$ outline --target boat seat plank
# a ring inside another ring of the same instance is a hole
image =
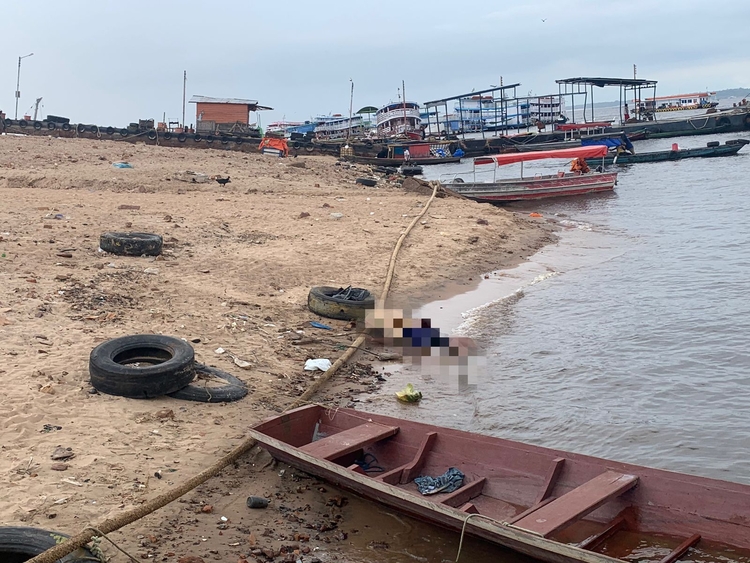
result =
[[[659,563],[673,563],[682,557],[690,548],[694,546],[700,541],[701,537],[699,534],[695,534],[687,539],[681,544],[676,548],[668,555],[659,561]]]
[[[299,447],[300,450],[316,458],[330,461],[358,450],[396,434],[400,428],[396,426],[388,426],[375,423],[365,423]]]
[[[613,471],[607,471],[554,500],[525,517],[515,522],[515,526],[538,534],[546,537],[574,522],[582,518],[602,505],[633,487],[639,481],[637,476],[624,474]]]
[[[529,508],[518,514],[512,518],[507,520],[507,522],[512,524],[522,519],[536,511],[542,507],[548,504],[553,501],[557,497],[547,497],[547,498],[533,505]]]
[[[443,497],[440,501],[443,504],[454,507],[459,507],[473,498],[480,495],[486,482],[486,478],[482,478],[467,484]]]

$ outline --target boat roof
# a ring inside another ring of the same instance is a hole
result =
[[[705,97],[712,96],[716,94],[716,92],[697,92],[699,93],[680,94],[667,96],[651,97],[645,99],[650,100],[661,100],[681,98],[690,97]]]
[[[604,145],[595,145],[591,146],[585,146],[563,149],[544,151],[533,151],[513,153],[508,153],[474,158],[474,165],[495,164],[499,166],[527,161],[557,158],[593,158],[606,156],[608,151],[608,147]]]
[[[556,80],[556,84],[572,84],[589,85],[601,87],[610,86],[633,86],[648,87],[655,86],[657,81],[642,79],[614,78],[602,77],[578,77],[576,78],[569,78]]]
[[[259,105],[258,101],[254,100],[234,98],[219,98],[197,95],[193,95],[189,101],[189,103],[200,103],[223,104],[245,105],[249,107],[250,111],[263,110],[271,110],[274,108]]]
[[[428,107],[432,105],[438,105],[443,104],[449,101],[466,98],[470,98],[484,94],[489,92],[502,91],[509,89],[513,89],[521,85],[517,82],[516,84],[494,87],[487,89],[478,91],[474,91],[466,94],[448,97],[442,99],[425,102],[424,106]]]

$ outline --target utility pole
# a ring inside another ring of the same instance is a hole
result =
[[[352,119],[353,103],[354,81],[350,78],[351,85],[350,101],[349,118],[348,127],[347,140],[351,135]]]
[[[18,105],[20,97],[20,80],[21,60],[28,57],[33,56],[34,52],[24,56],[19,56],[18,61],[17,87],[15,94],[16,99],[15,106],[15,115],[14,119],[18,119]]]
[[[183,89],[182,112],[182,127],[184,131],[185,124],[186,92],[186,81],[187,79],[186,74],[186,70],[184,71],[183,80]]]

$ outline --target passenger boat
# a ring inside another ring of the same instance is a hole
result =
[[[475,158],[473,162],[472,181],[467,181],[464,174],[443,175],[440,179],[441,183],[460,195],[482,202],[495,203],[587,194],[613,190],[617,180],[617,172],[600,172],[578,173],[561,171],[551,175],[543,175],[523,176],[523,162],[535,160],[552,159],[603,158],[608,154],[608,148],[604,144],[555,150],[508,153]],[[497,179],[497,167],[521,162],[520,178],[504,179]],[[484,181],[480,179],[487,176],[488,172],[492,172],[492,179]],[[484,169],[485,165],[493,166],[491,170]]]
[[[376,112],[376,123],[377,135],[380,137],[391,137],[402,135],[417,139],[421,138],[421,121],[419,103],[405,101],[404,102],[392,103],[382,107]]]
[[[549,563],[620,563],[624,560],[645,563],[672,563],[678,560],[702,562],[746,562],[750,556],[750,486],[623,463],[344,408],[335,410],[312,404],[263,421],[248,432],[278,460],[404,513],[456,531],[461,531]],[[452,478],[437,479],[435,494],[421,495],[414,481],[417,476],[445,476]]]
[[[671,96],[667,96],[646,98],[642,103],[639,99],[634,100],[636,105],[641,113],[680,111],[715,108],[719,103],[713,99],[715,92],[698,92],[700,93],[683,94]]]
[[[633,154],[624,153],[618,154],[610,154],[603,158],[586,158],[587,163],[595,165],[602,164],[615,164],[622,165],[636,163],[670,161],[691,158],[704,158],[736,155],[740,149],[750,142],[745,139],[727,140],[723,146],[716,142],[708,143],[706,147],[687,149],[679,149],[675,143],[672,150]]]
[[[319,116],[315,118],[315,134],[318,139],[329,140],[343,139],[351,136],[358,137],[363,135],[366,131],[363,119],[361,115],[356,115],[350,118],[342,116],[341,114],[335,114],[330,116]]]

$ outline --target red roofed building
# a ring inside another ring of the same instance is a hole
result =
[[[188,102],[196,104],[196,132],[204,134],[224,132],[225,133],[246,133],[256,128],[255,123],[251,125],[249,119],[249,113],[261,110],[270,110],[274,108],[259,105],[255,100],[231,98],[215,98],[203,96],[193,96]]]

